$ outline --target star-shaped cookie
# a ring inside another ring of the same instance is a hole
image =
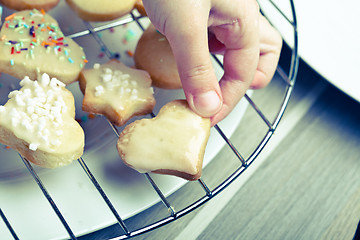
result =
[[[109,62],[101,65],[95,64],[93,69],[87,69],[82,71],[80,75],[80,87],[84,95],[83,103],[82,107],[84,111],[92,113],[104,115],[113,123],[118,126],[124,125],[130,118],[136,115],[144,115],[152,112],[152,110],[156,103],[151,85],[151,79],[148,73],[142,70],[135,69],[128,67],[119,61],[115,60],[110,60]]]

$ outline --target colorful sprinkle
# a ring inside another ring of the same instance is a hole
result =
[[[86,122],[88,120],[88,116],[85,115],[81,117],[81,120],[82,122]]]
[[[136,35],[134,31],[130,29],[129,28],[126,32],[125,36],[125,40],[128,41],[132,40]]]
[[[129,50],[128,51],[127,49],[126,54],[131,57],[133,56],[133,52]]]
[[[98,56],[98,58],[103,58],[105,55],[102,51]]]
[[[14,13],[5,18],[5,21],[9,21],[13,19],[16,15],[16,13]]]
[[[90,113],[88,116],[89,119],[93,119],[97,116],[94,114]]]
[[[84,62],[84,63],[88,63],[88,61],[85,56],[82,56],[82,58]]]
[[[14,29],[18,34],[26,33],[30,36],[29,38],[25,36],[21,37],[19,34],[18,36],[22,38],[17,41],[11,40],[7,40],[7,35],[2,35],[0,38],[1,41],[4,41],[3,44],[9,46],[9,54],[20,54],[24,52],[26,54],[25,57],[34,59],[33,49],[40,47],[44,47],[49,55],[52,51],[54,55],[59,55],[60,60],[63,54],[68,62],[73,63],[76,61],[72,57],[69,49],[64,49],[69,46],[69,45],[64,38],[64,34],[61,32],[59,27],[52,23],[45,22],[45,14],[46,14],[44,10],[38,11],[39,10],[34,10],[30,12],[28,20],[27,18],[22,16],[18,16],[14,13],[6,18],[6,22],[4,24],[5,27]],[[34,20],[30,18],[37,17],[39,20],[39,16],[43,16],[42,22],[38,23]],[[82,65],[87,62],[85,56],[80,64]],[[11,65],[15,64],[14,63],[14,59],[10,60]]]

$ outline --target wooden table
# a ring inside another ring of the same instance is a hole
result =
[[[360,216],[360,104],[341,92],[319,76],[301,61],[297,81],[288,107],[273,137],[254,162],[239,178],[223,191],[201,207],[167,225],[139,236],[134,239],[343,239],[352,239]],[[250,155],[267,130],[267,126],[259,120],[254,110],[249,107],[243,120],[231,140],[245,158]],[[205,169],[202,178],[211,190],[215,187],[239,166],[239,161],[227,146],[218,155]],[[276,114],[281,100],[283,82],[277,75],[267,89],[254,91],[253,100],[270,118]],[[160,203],[124,222],[131,231],[159,220],[170,215],[163,204]],[[176,211],[205,194],[197,182],[191,182],[167,198]],[[108,228],[79,239],[102,239],[124,234],[117,225]]]

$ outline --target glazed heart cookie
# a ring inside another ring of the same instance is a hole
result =
[[[86,69],[81,72],[79,81],[81,90],[84,94],[83,105],[82,107],[84,111],[92,113],[105,115],[110,121],[116,125],[120,126],[124,124],[132,117],[136,115],[144,115],[152,112],[156,102],[153,95],[153,89],[151,86],[151,79],[148,73],[142,70],[130,68],[116,60],[111,60],[107,63],[103,65],[95,64],[93,69]]]
[[[59,0],[0,0],[0,3],[9,8],[12,9],[19,11],[24,10],[29,10],[36,9],[40,10],[43,9],[46,11],[50,10],[51,9],[56,6],[59,2]]]
[[[182,88],[182,86],[176,63],[172,50],[168,41],[162,34],[158,32],[151,23],[145,31],[144,31],[137,44],[134,55],[135,66],[139,69],[143,69],[149,73],[153,81],[153,85],[160,88],[171,89],[177,89]]]
[[[66,0],[66,1],[79,17],[87,21],[108,21],[113,20],[122,16],[130,12],[134,8],[135,0],[100,0],[102,1],[96,0]]]
[[[21,79],[27,75],[30,79],[36,79],[40,73],[46,73],[58,79],[64,83],[68,84],[77,80],[80,72],[87,61],[84,54],[83,49],[72,40],[64,36],[60,29],[56,20],[43,11],[33,10],[24,10],[26,11],[17,12],[5,18],[0,34],[0,71]]]
[[[47,74],[43,74],[38,81],[33,81],[26,77],[20,82],[21,89],[13,91],[9,95],[9,99],[6,104],[0,106],[0,142],[18,151],[23,157],[37,165],[48,168],[53,168],[63,166],[78,158],[83,154],[84,144],[84,133],[81,127],[75,119],[75,112],[74,99],[72,93],[66,89],[63,83],[54,78],[51,79]]]
[[[185,100],[175,100],[162,107],[157,117],[150,119],[146,119],[138,120],[130,124],[124,129],[119,138],[117,144],[117,148],[120,156],[127,165],[142,173],[147,172],[151,172],[178,176],[190,180],[197,180],[201,175],[202,165],[205,149],[210,133],[210,119],[201,117],[194,113],[189,107]]]

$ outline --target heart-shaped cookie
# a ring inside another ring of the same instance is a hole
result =
[[[156,102],[153,93],[153,89],[151,86],[151,79],[148,73],[142,70],[135,69],[128,67],[119,61],[115,60],[111,60],[107,63],[101,65],[95,64],[93,69],[86,69],[81,72],[79,81],[81,90],[84,94],[83,104],[82,107],[84,111],[92,113],[105,115],[111,122],[118,126],[125,124],[130,118],[136,115],[144,115],[152,112]]]
[[[22,89],[13,91],[9,95],[9,99],[6,104],[0,107],[0,142],[18,151],[23,157],[32,162],[43,167],[52,168],[65,165],[80,157],[83,153],[84,143],[84,133],[81,127],[75,119],[75,112],[74,99],[72,93],[66,89],[63,83],[54,78],[50,79],[47,74],[43,74],[41,79],[33,81],[26,77],[20,82]]]
[[[100,0],[102,1],[96,0],[66,0],[66,1],[79,17],[87,21],[106,21],[113,20],[122,16],[130,12],[134,8],[135,0]]]
[[[0,34],[0,71],[11,75],[17,78],[21,79],[27,76],[31,79],[35,79],[43,73],[48,73],[50,77],[54,77],[66,84],[76,81],[87,60],[81,47],[76,44],[73,40],[64,36],[59,27],[57,21],[43,11],[33,10],[25,10],[13,14],[5,18]]]
[[[147,172],[151,172],[178,176],[190,180],[197,180],[201,175],[203,158],[205,150],[210,133],[210,119],[201,117],[194,113],[189,107],[185,100],[175,100],[162,107],[157,117],[150,119],[146,119],[138,120],[130,124],[124,129],[119,138],[117,144],[117,148],[120,156],[127,165],[142,173]]]

